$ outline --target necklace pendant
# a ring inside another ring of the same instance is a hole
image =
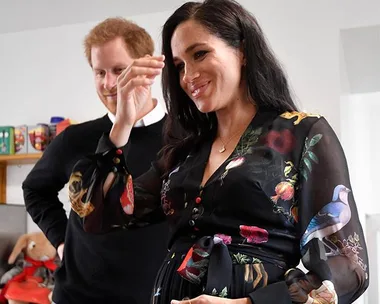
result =
[[[223,146],[220,150],[219,148],[219,152],[222,153],[226,151],[226,149],[224,145]]]

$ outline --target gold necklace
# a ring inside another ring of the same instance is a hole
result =
[[[226,147],[230,142],[239,132],[243,131],[243,133],[244,133],[249,124],[247,126],[247,124],[243,127],[245,128],[240,129],[230,137],[226,143],[224,142],[220,136],[219,137],[219,138],[222,143],[222,147],[217,151],[220,153],[222,153],[226,151]],[[254,113],[253,117],[256,115],[256,111],[255,114]],[[256,108],[256,105],[253,106]],[[250,121],[253,119],[252,117]]]
[[[222,143],[222,147],[217,151],[220,153],[222,153],[226,151],[226,147],[229,143],[241,130],[239,130],[231,136],[226,143],[223,141],[221,137],[219,137],[219,138]]]

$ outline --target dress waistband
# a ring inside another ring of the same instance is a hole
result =
[[[286,270],[293,267],[289,261],[267,250],[252,244],[243,244],[231,241],[231,243],[225,244],[231,256],[238,253],[244,254],[248,256],[256,258],[260,260],[265,263],[273,264],[280,268]],[[192,247],[196,244],[202,243],[203,244],[208,242],[209,240],[205,242],[203,238],[215,238],[215,236],[204,236],[197,239],[195,239],[188,237],[182,237],[177,239],[169,250],[171,252],[181,252],[186,253]]]
[[[214,289],[219,290],[225,289],[230,290],[232,274],[233,259],[231,258],[233,254],[241,253],[256,258],[265,263],[271,263],[284,270],[284,273],[288,268],[286,262],[272,257],[268,255],[259,248],[250,245],[234,244],[225,244],[222,239],[215,236],[204,236],[197,240],[189,238],[179,238],[173,245],[170,252],[184,252],[186,254],[180,266],[177,271],[180,276],[194,284],[201,284],[205,282],[205,288],[204,292],[211,295]]]

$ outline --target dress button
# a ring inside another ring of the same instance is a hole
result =
[[[193,227],[195,225],[195,221],[193,220],[189,220],[189,225]]]
[[[117,149],[116,152],[116,154],[121,155],[122,154],[122,150],[121,149]]]
[[[112,170],[115,174],[118,170],[117,167],[112,167]]]
[[[200,204],[202,200],[201,197],[197,197],[195,200],[196,203],[199,204]]]
[[[119,164],[120,163],[120,159],[116,157],[113,159],[113,161],[115,164]]]
[[[199,209],[197,208],[193,208],[192,213],[193,214],[197,214],[199,211]]]

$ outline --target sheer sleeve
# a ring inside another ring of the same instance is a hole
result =
[[[134,181],[126,165],[125,159],[128,157],[128,145],[117,149],[109,139],[108,134],[104,134],[100,140],[95,154],[84,158],[77,162],[73,169],[69,183],[69,194],[72,210],[76,212],[82,221],[83,227],[86,232],[93,233],[104,233],[116,228],[132,228],[158,222],[164,220],[164,215],[160,205],[161,173],[157,162],[154,162],[149,170]],[[108,189],[104,190],[107,183],[111,184]]]
[[[363,293],[368,286],[368,260],[365,241],[350,183],[347,163],[342,148],[336,135],[328,123],[324,118],[320,118],[312,125],[304,142],[304,146],[298,168],[298,188],[297,192],[300,244],[300,251],[303,263],[308,271],[307,275],[299,269],[290,269],[285,275],[285,281],[269,285],[252,293],[250,297],[254,304],[264,303],[274,295],[279,303],[296,303],[319,304],[351,303]],[[284,294],[280,301],[279,294]]]
[[[310,298],[321,299],[320,303],[331,297],[330,303],[335,303],[334,298],[339,297],[339,303],[351,303],[363,293],[368,286],[368,260],[365,241],[351,187],[347,163],[343,150],[335,133],[324,118],[320,118],[313,124],[305,141],[299,168],[299,188],[298,192],[299,208],[300,250],[303,264],[310,271],[301,285],[306,284],[303,288],[309,295],[309,302],[313,303]],[[293,285],[294,290],[297,291],[297,285]],[[297,272],[292,274],[293,278]]]

